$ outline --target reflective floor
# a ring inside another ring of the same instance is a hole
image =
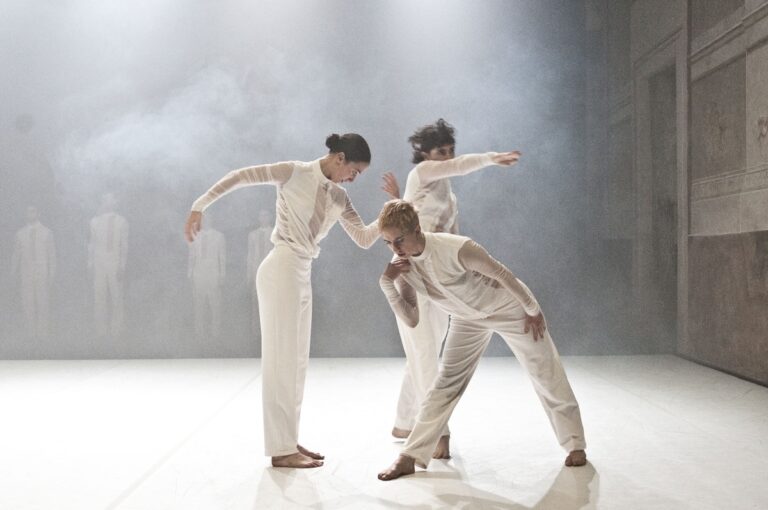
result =
[[[671,356],[629,356],[625,357],[565,357],[564,364],[581,407],[587,433],[589,464],[581,468],[562,468],[564,458],[535,395],[514,358],[485,358],[451,420],[453,460],[432,462],[428,470],[391,482],[379,482],[375,475],[395,458],[401,444],[389,436],[403,363],[402,359],[311,359],[302,418],[302,443],[327,455],[326,466],[313,470],[271,469],[262,454],[259,360],[17,361],[0,361],[0,508],[9,510],[166,509],[410,509],[449,508],[474,509],[768,509],[768,389]]]

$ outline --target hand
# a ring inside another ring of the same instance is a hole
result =
[[[193,242],[195,238],[201,229],[202,225],[202,213],[197,211],[191,211],[185,225],[185,236],[188,242]]]
[[[392,172],[387,172],[383,174],[382,178],[384,182],[381,188],[384,192],[388,194],[392,199],[400,199],[400,194],[399,185],[397,180]]]
[[[495,164],[503,166],[511,166],[517,163],[521,156],[521,153],[518,151],[514,151],[508,152],[499,153],[493,156],[492,159]]]
[[[406,259],[397,259],[394,261],[389,263],[386,268],[383,275],[389,279],[394,280],[402,274],[410,271],[410,262]]]
[[[532,329],[534,342],[543,337],[546,326],[543,314],[539,313],[537,317],[526,315],[525,321],[524,332],[527,333]]]

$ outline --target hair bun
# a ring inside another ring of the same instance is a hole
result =
[[[326,147],[330,149],[333,152],[338,152],[340,142],[341,138],[338,134],[334,133],[327,137],[325,143]]]

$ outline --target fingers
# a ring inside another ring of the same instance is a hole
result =
[[[185,227],[185,236],[188,242],[193,242],[196,236],[199,232],[201,228],[202,218],[202,214],[198,212],[192,212],[188,218]]]
[[[499,164],[504,165],[512,165],[518,162],[522,154],[518,151],[508,152],[499,154]]]
[[[199,230],[196,225],[194,221],[190,219],[185,226],[185,236],[188,242],[193,242]]]
[[[394,175],[390,172],[383,173],[382,179],[384,183],[381,188],[387,194],[394,198],[399,198],[399,187],[396,179]]]
[[[398,259],[393,262],[393,263],[399,270],[399,271],[404,273],[410,271],[410,262],[406,259]]]
[[[524,328],[524,333],[528,333],[530,331],[532,334],[534,342],[541,338],[544,338],[544,332],[546,328],[544,320],[541,314],[536,317],[530,316],[526,316]]]

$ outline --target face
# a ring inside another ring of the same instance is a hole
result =
[[[334,183],[347,182],[353,182],[357,177],[361,173],[370,165],[368,163],[362,162],[347,161],[345,158],[343,153],[337,153],[334,158],[334,170],[332,174],[332,179]]]
[[[426,160],[443,161],[452,159],[455,155],[455,144],[446,144],[432,149],[428,152],[422,152]]]
[[[418,255],[423,251],[423,247],[420,241],[420,227],[417,227],[415,231],[405,233],[401,229],[394,227],[381,228],[381,236],[387,246],[391,249],[393,253],[402,258],[410,258],[411,256]]]

